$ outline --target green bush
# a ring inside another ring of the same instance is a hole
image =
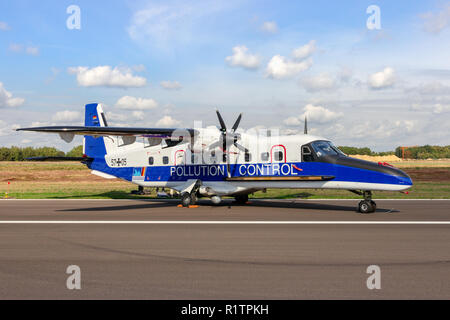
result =
[[[82,157],[83,155],[83,146],[81,145],[78,146],[73,148],[73,149],[66,153],[66,156],[69,157]]]
[[[434,159],[445,158],[450,158],[450,146],[434,146],[426,145],[424,146],[418,146],[405,148],[404,155],[405,158],[414,159],[426,159],[430,158]],[[398,157],[402,157],[402,151],[401,147],[396,147],[395,153]]]
[[[27,147],[23,148],[15,146],[9,147],[11,148],[3,147],[0,148],[0,161],[22,161],[26,158],[32,157],[51,156],[65,156],[64,152],[53,147],[38,147],[40,148]]]

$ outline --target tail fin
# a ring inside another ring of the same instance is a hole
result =
[[[102,158],[107,154],[104,140],[104,138],[102,137],[95,138],[91,136],[84,136],[83,145],[83,152],[86,156],[94,158]],[[87,104],[85,107],[85,126],[98,127],[106,127],[107,125],[106,119],[104,115],[103,110],[100,104],[94,103],[92,104]]]

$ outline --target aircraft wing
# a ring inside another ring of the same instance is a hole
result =
[[[168,138],[174,135],[174,137],[192,137],[198,134],[198,131],[194,129],[184,128],[185,129],[177,128],[147,128],[125,127],[109,127],[87,126],[50,126],[44,127],[20,128],[15,131],[29,131],[51,133],[57,133],[61,135],[75,135],[104,136],[124,136],[147,137],[153,137]]]

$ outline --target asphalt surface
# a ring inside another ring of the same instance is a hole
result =
[[[362,299],[450,299],[450,201],[440,200],[377,200],[378,209],[375,214],[361,215],[355,211],[358,200],[256,201],[244,206],[233,205],[230,201],[220,206],[212,206],[206,201],[198,208],[179,208],[176,201],[106,200],[0,200],[0,299]],[[66,285],[68,265],[78,265],[81,270],[81,290],[68,290]],[[365,284],[369,275],[365,272],[369,265],[379,265],[381,272],[381,289],[369,290]]]

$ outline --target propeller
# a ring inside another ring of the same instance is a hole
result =
[[[227,166],[227,173],[228,177],[231,177],[229,158],[227,154],[227,147],[233,145],[238,149],[243,152],[248,153],[248,149],[238,143],[241,137],[239,133],[235,133],[238,127],[242,117],[242,113],[241,112],[232,127],[230,131],[227,131],[226,125],[219,111],[217,109],[216,112],[219,121],[220,127],[219,129],[221,133],[219,140],[211,144],[209,147],[210,150],[214,149],[218,147],[221,147],[223,151],[226,158]]]

